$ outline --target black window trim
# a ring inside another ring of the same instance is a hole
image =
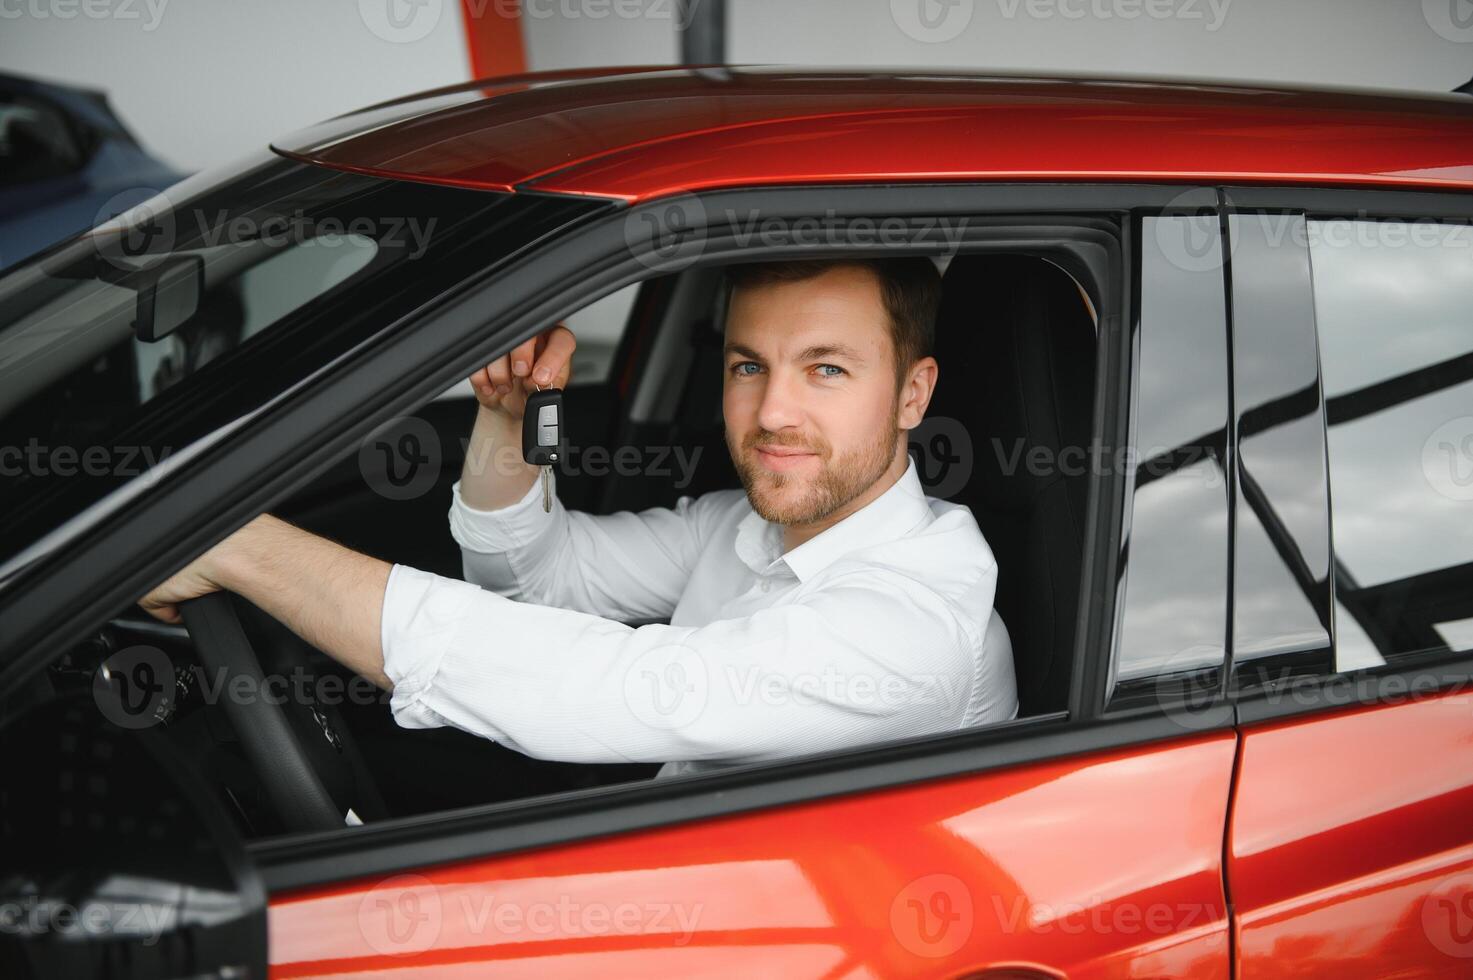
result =
[[[1232,726],[1231,712],[1212,709],[1186,728],[1159,706],[1100,718],[1106,657],[1083,654],[1111,649],[1116,546],[1119,539],[1124,480],[1108,472],[1092,485],[1071,714],[1028,719],[987,729],[698,776],[453,811],[299,838],[273,838],[250,845],[272,889],[292,888],[752,809],[986,771],[1047,758],[1170,739],[1195,738]],[[58,569],[90,561],[112,571],[111,585],[89,598],[88,611],[113,609],[268,506],[308,483],[380,424],[432,398],[465,372],[457,366],[484,360],[537,330],[554,316],[660,270],[632,255],[628,233],[632,211],[594,214],[476,289],[462,290],[409,330],[389,329],[327,385],[296,391],[237,433],[230,453],[207,449],[192,460],[193,473],[159,490],[149,509],[159,514],[203,485],[238,487],[233,497],[217,499],[209,518],[145,549],[135,526],[131,537],[112,527],[84,543]],[[1019,184],[849,185],[724,191],[700,196],[708,216],[732,211],[790,217],[829,213],[853,216],[1005,215],[1067,219],[1104,212],[1119,219],[1126,246],[1118,251],[1116,283],[1129,282],[1133,209],[1213,206],[1213,189],[1150,184]],[[1130,290],[1120,289],[1099,305],[1101,348],[1095,410],[1097,437],[1110,447],[1126,436],[1126,392],[1133,361],[1125,350]],[[729,235],[704,240],[702,261],[754,253]],[[25,660],[42,663],[80,630],[61,629]],[[816,255],[812,244],[764,249],[767,255]],[[52,606],[69,591],[51,575]],[[492,310],[502,327],[483,330]]]
[[[1220,459],[1227,487],[1227,601],[1225,605],[1224,651],[1230,651],[1232,623],[1232,580],[1236,488],[1235,474],[1235,404],[1232,384],[1231,311],[1231,275],[1226,220],[1221,204],[1221,188],[1202,187],[1190,194],[1180,194],[1163,208],[1137,208],[1131,216],[1130,311],[1129,366],[1124,380],[1128,390],[1123,407],[1126,445],[1135,446],[1137,437],[1136,384],[1141,354],[1142,264],[1141,241],[1145,218],[1184,216],[1215,217],[1223,263],[1221,330],[1226,341],[1225,360],[1227,403],[1226,427],[1197,441],[1204,444],[1220,435],[1223,444]],[[1134,716],[1160,709],[1196,721],[1213,717],[1225,710],[1225,663],[1190,670],[1139,675],[1122,681],[1117,679],[1124,615],[1124,601],[1129,568],[1116,565],[1117,584],[1106,683],[1101,688],[1105,702],[1101,712],[1112,717]],[[1133,470],[1121,475],[1122,494],[1120,543],[1122,549],[1132,518],[1137,473]]]

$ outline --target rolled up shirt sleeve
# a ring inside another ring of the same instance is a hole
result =
[[[911,576],[838,562],[787,603],[697,627],[651,625],[634,628],[591,614],[508,599],[470,584],[395,565],[386,591],[382,635],[385,673],[394,684],[391,708],[403,727],[451,726],[496,740],[532,757],[577,762],[760,760],[961,728],[974,678],[978,643],[944,597]],[[990,598],[996,570],[992,581],[978,585]]]
[[[553,493],[551,512],[543,511],[543,489],[539,479],[519,502],[495,511],[476,510],[464,502],[458,481],[453,488],[449,519],[452,536],[461,545],[465,580],[507,598],[568,609],[617,620],[668,619],[699,555],[703,506],[695,498],[682,497],[674,507],[595,516],[566,509]]]

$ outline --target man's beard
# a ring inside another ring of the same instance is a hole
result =
[[[864,493],[883,475],[893,462],[900,429],[896,425],[892,424],[872,442],[836,460],[830,460],[830,448],[826,442],[811,444],[779,437],[773,433],[759,429],[748,435],[740,449],[732,444],[729,429],[726,435],[729,452],[752,507],[766,521],[787,526],[801,526],[823,521]],[[819,474],[796,500],[781,500],[781,493],[804,478],[794,474],[771,472],[752,457],[758,447],[785,446],[815,452],[821,467]]]

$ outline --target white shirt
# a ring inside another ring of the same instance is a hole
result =
[[[473,510],[454,487],[449,527],[463,549],[465,582],[394,565],[385,594],[381,633],[386,675],[394,684],[391,707],[399,725],[414,728],[449,725],[495,740],[532,757],[588,763],[662,761],[662,776],[959,729],[1011,719],[1017,710],[1011,645],[992,607],[997,577],[995,560],[968,508],[925,496],[912,462],[901,479],[873,502],[783,555],[782,528],[757,515],[741,489],[681,498],[674,507],[598,516],[568,511],[558,501],[545,513],[540,481],[516,504],[494,511]],[[623,622],[669,618],[669,623],[631,627]]]

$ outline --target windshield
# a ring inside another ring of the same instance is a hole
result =
[[[0,278],[0,582],[33,556],[21,552],[127,482],[148,477],[188,444],[239,420],[468,278],[503,261],[589,207],[576,199],[465,190],[336,172],[263,153],[221,177],[209,174],[189,179]]]

